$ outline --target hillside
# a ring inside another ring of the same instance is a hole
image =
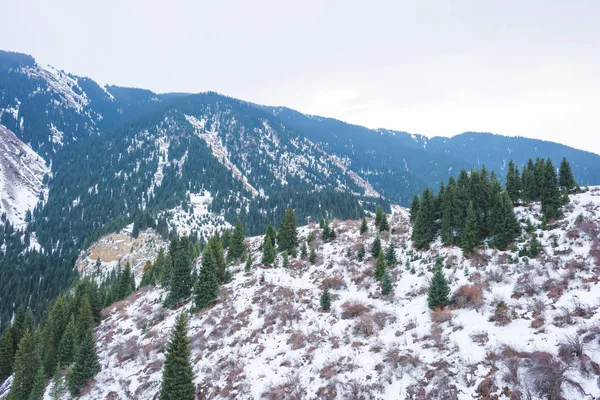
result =
[[[597,302],[600,292],[598,281],[600,188],[592,188],[589,192],[571,196],[564,218],[546,230],[541,230],[539,204],[515,208],[524,229],[528,221],[536,228],[530,233],[524,231],[513,251],[499,251],[482,247],[473,258],[465,259],[460,249],[435,243],[426,252],[412,249],[407,209],[396,207],[389,219],[393,234],[382,234],[384,248],[391,240],[396,243],[399,264],[391,269],[394,290],[391,296],[381,296],[379,286],[372,276],[374,259],[369,255],[360,263],[355,253],[362,244],[368,249],[375,236],[373,221],[369,219],[369,231],[359,236],[359,221],[333,221],[337,237],[332,243],[322,243],[318,226],[312,224],[299,229],[301,242],[312,232],[318,233],[313,246],[319,254],[313,266],[307,260],[293,259],[288,268],[265,268],[256,261],[248,274],[240,264],[231,268],[232,281],[222,286],[217,304],[191,316],[189,332],[197,388],[204,398],[432,398],[436,399],[503,398],[559,398],[594,398],[600,395],[600,388],[596,383],[600,370]],[[82,398],[153,398],[159,390],[165,345],[177,314],[190,310],[190,303],[172,311],[161,306],[166,293],[161,288],[148,286],[101,312],[104,319],[95,331],[102,369]],[[432,267],[437,256],[443,258],[443,272],[451,284],[452,306],[446,311],[430,312],[426,299]],[[517,250],[526,246],[532,233],[536,233],[543,250],[535,259],[517,256]],[[325,285],[332,287],[332,311],[321,312],[318,299]],[[261,236],[246,239],[254,260],[260,260]]]

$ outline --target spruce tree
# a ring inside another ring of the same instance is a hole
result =
[[[216,267],[213,255],[210,249],[206,248],[203,253],[201,266],[199,275],[194,285],[194,301],[196,310],[202,310],[217,299],[219,284],[215,269]]]
[[[390,240],[390,241],[385,254],[386,263],[389,268],[393,268],[397,263],[397,258],[394,244],[392,240]]]
[[[361,235],[368,231],[368,227],[367,222],[365,217],[363,217],[361,223],[360,229],[360,233]]]
[[[363,261],[365,254],[365,250],[364,246],[362,246],[358,249],[357,256],[359,261]]]
[[[542,162],[544,170],[539,174],[543,174],[542,183],[540,185],[540,191],[542,212],[548,220],[559,218],[562,216],[562,199],[560,189],[558,185],[555,169],[549,157],[544,164],[544,162]]]
[[[12,374],[14,361],[15,350],[13,346],[13,330],[10,326],[6,328],[0,341],[0,382],[2,382]]]
[[[393,288],[393,287],[390,275],[388,271],[386,270],[381,280],[381,293],[384,297],[390,294]]]
[[[376,227],[377,228],[379,229],[381,224],[384,213],[383,212],[381,205],[378,204],[376,210],[376,214],[374,222]]]
[[[300,255],[301,259],[306,259],[307,255],[308,257],[308,252],[306,242],[303,242],[301,248],[301,253]]]
[[[371,246],[371,254],[374,258],[378,257],[380,252],[381,252],[382,248],[381,240],[379,234],[378,234],[373,242]]]
[[[478,233],[477,224],[477,220],[475,212],[472,201],[470,201],[467,210],[467,216],[465,226],[465,228],[461,237],[461,247],[466,254],[471,253],[473,249],[477,246],[478,242],[477,231]]]
[[[382,213],[381,221],[380,222],[379,227],[379,231],[387,231],[390,229],[389,226],[386,214],[384,213]]]
[[[312,248],[310,254],[309,258],[309,262],[314,265],[316,261],[317,257],[316,252],[314,248]]]
[[[570,164],[569,163],[566,158],[563,158],[559,168],[559,186],[567,190],[567,191],[571,191],[577,187],[577,184],[573,176]]]
[[[263,250],[262,261],[261,261],[263,265],[273,265],[273,264],[275,260],[275,250],[272,245],[272,244],[271,240],[269,236],[265,237],[265,241],[263,244]]]
[[[434,238],[437,231],[435,217],[436,212],[435,207],[435,199],[430,189],[426,188],[423,193],[422,197],[420,201],[418,213],[413,227],[412,238],[416,248],[427,248]]]
[[[168,343],[163,372],[162,381],[162,385],[159,400],[193,400],[195,396],[194,374],[190,360],[190,343],[187,337],[187,320],[185,314],[181,313],[178,318],[169,343]]]
[[[209,240],[206,247],[208,248],[212,255],[214,262],[214,266],[216,275],[219,282],[225,282],[227,265],[224,258],[223,249],[221,241],[217,236],[212,236]]]
[[[252,257],[251,255],[247,255],[249,256],[247,257],[244,269],[245,272],[250,272],[250,271],[252,267]]]
[[[20,340],[15,357],[14,366],[14,378],[8,398],[12,400],[27,399],[33,388],[36,376],[38,373],[41,362],[34,338],[28,327]]]
[[[445,245],[450,245],[454,241],[452,226],[452,217],[453,205],[455,194],[456,188],[456,184],[453,178],[449,182],[449,183],[445,191],[445,194],[441,203],[441,232],[440,232],[442,243]]]
[[[518,201],[520,197],[521,187],[521,178],[519,175],[518,167],[514,163],[512,160],[510,160],[508,166],[506,181],[506,190],[512,202],[514,203]]]
[[[542,250],[539,241],[538,242],[536,233],[532,233],[529,248],[529,253],[531,257],[536,258]]]
[[[287,252],[283,252],[282,259],[282,268],[288,268],[289,266],[289,259],[288,254]]]
[[[429,288],[428,295],[428,305],[431,310],[434,310],[439,307],[445,307],[448,303],[448,298],[450,290],[448,283],[444,275],[441,267],[437,266],[434,269],[434,274]]]
[[[512,201],[512,200],[506,190],[497,195],[495,205],[492,212],[493,220],[493,227],[492,231],[493,239],[493,245],[501,250],[505,250],[510,243],[514,241],[521,231],[520,226],[515,216]]]
[[[42,400],[45,391],[47,380],[43,365],[44,364],[40,363],[37,374],[36,374],[32,389],[29,395],[28,400]]]
[[[191,280],[191,267],[192,256],[188,247],[188,243],[187,238],[182,238],[181,240],[175,243],[175,248],[171,247],[169,251],[172,261],[172,269],[170,283],[170,290],[165,300],[165,305],[168,307],[172,307],[177,305],[184,301],[190,296],[193,283]]]
[[[417,193],[415,193],[413,197],[413,198],[410,209],[410,220],[411,222],[415,222],[418,213],[419,207],[419,197]]]
[[[276,244],[276,240],[277,234],[271,223],[269,223],[266,230],[265,235],[265,240],[268,236],[270,240],[273,248],[275,248]]]
[[[81,343],[88,331],[94,327],[94,321],[93,316],[87,294],[85,294],[79,304],[79,308],[77,312],[77,317],[76,321],[77,329],[77,343]]]
[[[60,295],[51,307],[50,312],[47,318],[44,326],[43,349],[44,349],[43,358],[44,370],[48,379],[52,376],[57,365],[57,351],[66,325],[68,321],[67,308],[66,308],[64,296]]]
[[[298,246],[298,241],[296,225],[296,218],[293,209],[288,208],[285,213],[278,234],[278,247],[280,251],[290,251],[294,248]]]
[[[523,168],[521,179],[521,195],[525,201],[531,202],[537,200],[536,195],[536,187],[534,175],[534,170],[535,168],[532,159],[530,158]]]
[[[57,352],[57,361],[60,366],[64,368],[73,362],[75,358],[77,346],[77,330],[75,320],[73,315],[71,315],[68,323],[65,329],[62,337],[59,344]]]
[[[78,351],[73,368],[67,375],[67,385],[72,396],[79,396],[81,389],[102,369],[99,362],[92,330],[91,329],[86,332],[83,340],[80,345]]]
[[[235,226],[233,233],[230,240],[230,243],[227,255],[228,260],[232,261],[241,259],[245,253],[244,232],[243,226],[239,218]]]
[[[322,293],[320,299],[320,305],[323,311],[328,311],[330,310],[331,302],[331,298],[330,294],[329,289],[327,286]]]
[[[374,270],[374,276],[376,280],[381,281],[383,277],[383,275],[387,272],[387,268],[384,255],[382,251],[381,250],[377,258],[376,263]]]

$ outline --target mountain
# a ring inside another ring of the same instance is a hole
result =
[[[0,125],[0,215],[4,215],[15,227],[22,228],[27,222],[27,212],[33,209],[40,200],[47,197],[48,191],[44,182],[50,170],[43,159],[9,130],[4,126]]]

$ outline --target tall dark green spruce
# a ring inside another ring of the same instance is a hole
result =
[[[389,295],[393,289],[393,286],[389,272],[386,270],[381,280],[381,293],[384,297],[385,296]]]
[[[64,368],[73,362],[75,358],[77,347],[77,330],[75,320],[73,315],[71,315],[68,323],[65,329],[62,337],[59,344],[57,352],[57,359],[59,366]]]
[[[188,249],[188,239],[184,237],[180,241],[170,248],[169,252],[172,258],[172,273],[170,283],[170,290],[165,300],[165,305],[169,307],[175,306],[183,302],[190,296],[193,283],[191,279],[191,268],[192,256]]]
[[[39,353],[36,349],[36,344],[32,333],[27,329],[18,345],[18,349],[15,356],[14,367],[14,378],[9,395],[8,399],[13,400],[27,400],[32,390],[41,362]]]
[[[61,294],[51,307],[50,312],[47,318],[44,326],[43,347],[44,351],[43,358],[44,369],[47,378],[51,378],[58,363],[57,356],[57,352],[63,333],[68,321],[67,309],[65,303],[65,298]]]
[[[371,255],[375,258],[377,258],[382,249],[381,239],[380,238],[379,233],[374,240],[371,247]]]
[[[227,259],[230,261],[238,260],[242,258],[245,252],[244,233],[243,225],[239,219],[236,223],[233,233],[231,237],[228,251],[227,255]]]
[[[468,203],[467,213],[467,217],[464,231],[461,237],[461,247],[466,254],[471,253],[478,243],[478,237],[477,220],[472,200]]]
[[[162,380],[162,385],[159,400],[193,400],[195,397],[194,374],[190,360],[191,351],[190,353],[189,339],[187,337],[187,319],[184,313],[181,313],[177,319],[170,341],[167,346],[167,352],[164,365]]]
[[[445,191],[443,198],[441,202],[441,223],[440,232],[442,243],[445,245],[449,245],[453,243],[454,237],[452,227],[452,217],[453,205],[456,189],[456,183],[453,177],[450,177],[449,183]]]
[[[397,263],[397,258],[394,244],[393,240],[390,240],[389,244],[386,250],[385,257],[386,263],[389,268],[393,268]]]
[[[331,302],[331,298],[330,294],[329,289],[327,286],[322,293],[320,299],[320,305],[323,311],[328,311],[330,310]]]
[[[440,307],[445,307],[448,303],[448,298],[450,291],[448,283],[444,275],[442,270],[441,265],[436,265],[433,272],[434,274],[429,288],[427,302],[428,300],[428,305],[431,310],[434,310]]]
[[[0,340],[0,382],[2,382],[12,374],[14,361],[15,351],[13,344],[13,330],[10,326],[4,330],[2,337]]]
[[[362,235],[368,230],[368,227],[367,222],[365,217],[363,217],[361,221],[360,232],[361,236]]]
[[[206,248],[203,253],[200,272],[194,286],[194,301],[196,310],[202,310],[216,300],[218,292],[219,284],[216,274],[214,258],[210,250]]]
[[[73,396],[77,396],[80,394],[81,390],[101,369],[97,354],[92,330],[90,329],[85,335],[83,340],[80,345],[73,368],[67,375],[67,384],[70,392]]]
[[[548,221],[562,217],[562,205],[563,203],[561,194],[556,175],[555,169],[550,158],[545,161],[543,174],[544,176],[543,181],[543,185],[540,187],[542,212]]]
[[[89,330],[93,329],[94,325],[94,320],[90,305],[87,294],[86,296],[85,294],[79,304],[79,308],[77,312],[76,327],[77,325],[77,343],[81,343],[85,336]]]
[[[271,223],[269,223],[266,229],[265,236],[266,237],[268,236],[274,249],[276,247],[276,243],[277,233],[273,227]]]
[[[516,202],[520,199],[521,191],[521,179],[518,168],[511,159],[508,165],[508,170],[506,180],[506,190],[512,202]]]
[[[263,244],[263,253],[261,263],[264,265],[273,265],[273,264],[275,260],[275,249],[273,248],[272,241],[269,235],[266,235]]]
[[[280,227],[278,233],[278,247],[280,251],[291,251],[298,246],[298,241],[296,225],[296,219],[295,214],[293,209],[288,208],[285,213]]]
[[[215,235],[209,239],[206,247],[211,251],[214,262],[216,275],[219,282],[225,282],[227,273],[226,275],[227,266],[224,257],[222,244],[220,239]]]
[[[571,167],[569,163],[566,158],[563,158],[559,168],[559,186],[567,190],[567,191],[571,191],[577,187],[577,182],[576,182],[572,173]]]
[[[493,245],[501,250],[506,250],[507,246],[514,241],[521,231],[521,228],[517,220],[514,212],[512,200],[506,190],[497,195],[495,205],[492,213],[493,217],[493,226],[492,230],[493,240]]]
[[[417,215],[419,208],[420,202],[419,197],[417,193],[415,193],[413,197],[413,198],[410,209],[410,221],[413,222],[416,220]]]
[[[376,209],[375,225],[378,229],[380,231],[385,231],[389,230],[389,225],[387,219],[387,217],[382,208],[379,204]]]
[[[412,237],[416,248],[427,248],[433,239],[434,239],[436,231],[436,225],[435,216],[436,212],[435,207],[435,199],[433,194],[429,188],[426,188],[423,193],[419,206],[418,212],[413,226]]]
[[[374,270],[374,276],[376,280],[381,281],[384,275],[387,271],[387,266],[386,264],[384,255],[382,251],[381,250],[377,258]]]

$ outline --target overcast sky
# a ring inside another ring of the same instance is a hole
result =
[[[545,139],[600,153],[600,1],[507,0],[437,1],[304,1],[260,0],[247,1],[111,0],[95,1],[69,0],[21,0],[2,2],[0,31],[0,49],[31,53],[37,60],[79,75],[88,76],[103,84],[148,88],[158,92],[197,92],[210,90],[257,103],[287,106],[304,112],[321,115],[375,128],[382,127],[435,136],[450,136],[466,131],[483,131]]]

